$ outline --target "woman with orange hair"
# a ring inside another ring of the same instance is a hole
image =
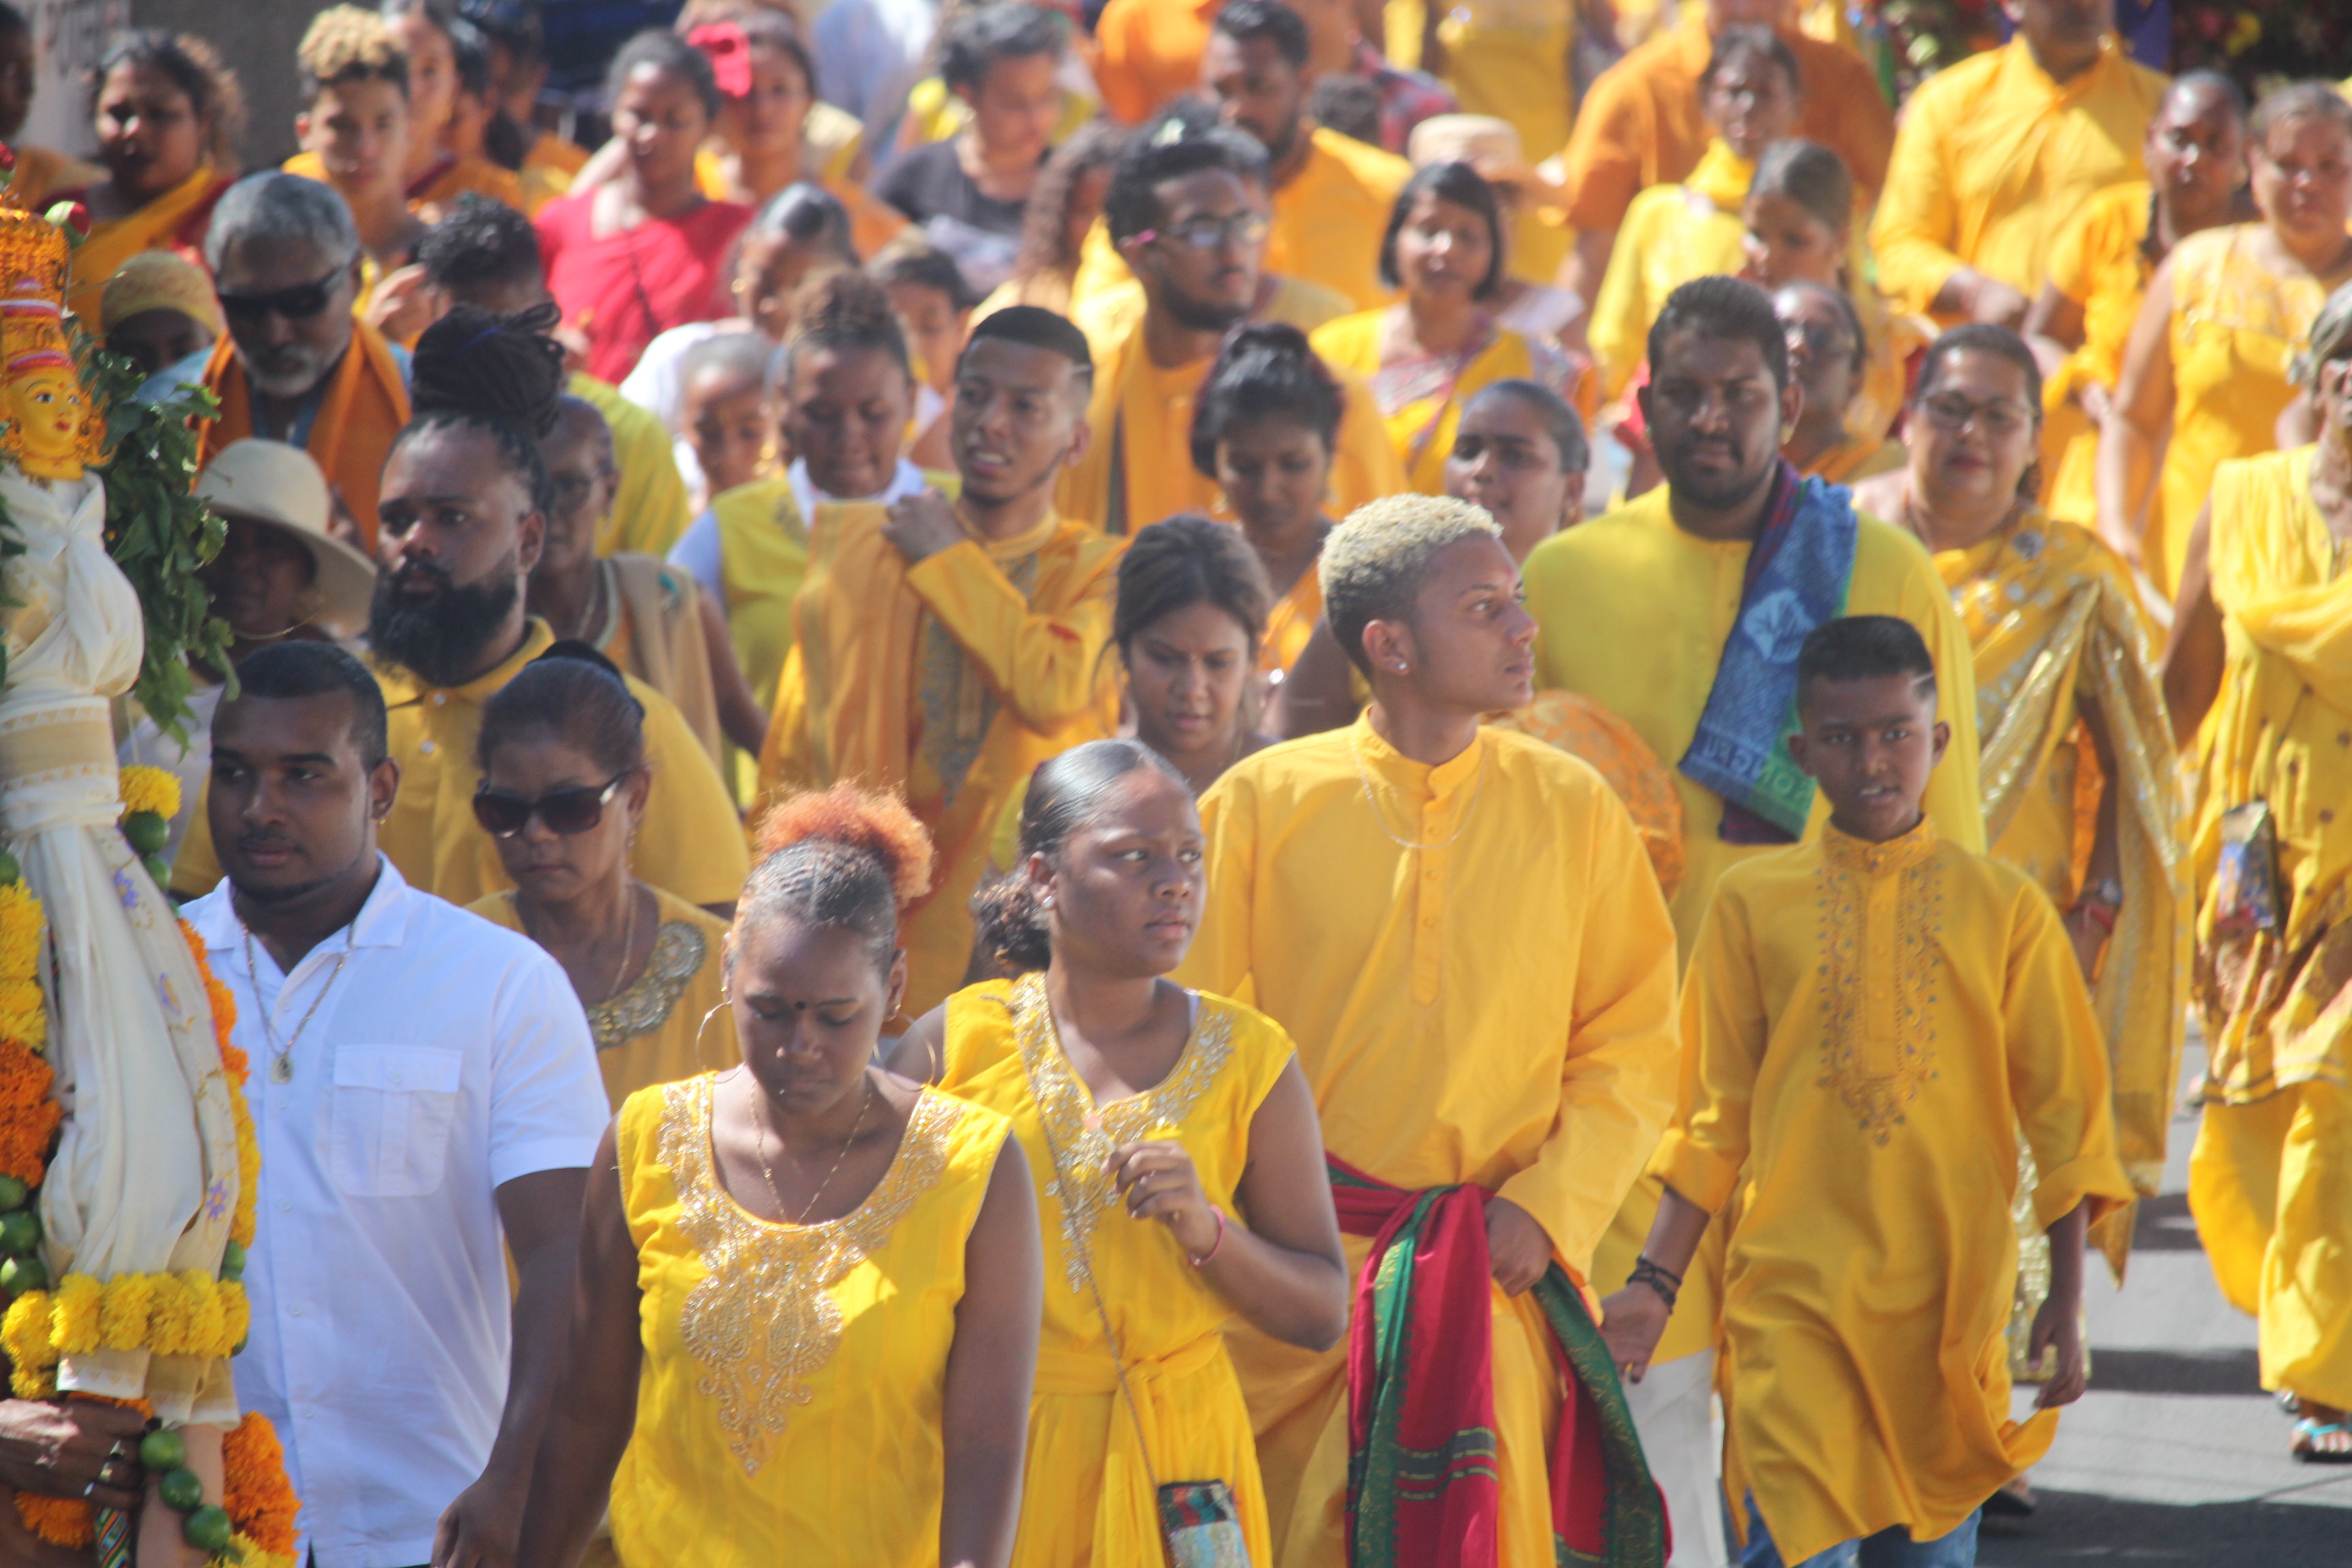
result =
[[[1056,755],[1035,770],[1022,811],[1019,867],[974,900],[982,948],[1017,978],[968,986],[916,1025],[898,1047],[897,1064],[1009,1117],[1032,1173],[1051,1258],[1015,1564],[1022,1568],[1122,1568],[1162,1561],[1163,1535],[1197,1534],[1171,1560],[1272,1563],[1268,1512],[1247,1410],[1222,1330],[1235,1317],[1278,1341],[1319,1351],[1335,1344],[1347,1323],[1349,1289],[1314,1100],[1284,1029],[1250,1007],[1169,982],[1199,924],[1204,893],[1203,834],[1188,783],[1175,766],[1139,740],[1097,740]]]
[[[695,1565],[786,1560],[813,1568],[1004,1568],[1012,1544],[1041,1306],[1040,1242],[1030,1182],[1005,1118],[873,1066],[877,1045],[908,984],[898,914],[931,879],[929,837],[900,803],[845,787],[789,799],[768,816],[723,958],[741,1067],[633,1093],[603,1139],[584,1208],[570,1364],[549,1415],[519,1534],[521,1568],[576,1564],[609,1498],[614,1542],[621,1563]]]

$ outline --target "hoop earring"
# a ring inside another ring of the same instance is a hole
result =
[[[722,1000],[706,1013],[698,1027],[694,1042],[693,1052],[698,1070],[722,1071],[726,1068],[708,1069],[704,1068],[701,1048],[704,1035],[711,1020],[732,1004],[722,985]]]

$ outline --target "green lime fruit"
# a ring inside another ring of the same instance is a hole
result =
[[[240,1267],[232,1268],[225,1262],[216,1276],[220,1283],[241,1285],[244,1276],[244,1269]]]
[[[158,854],[149,853],[142,856],[142,863],[159,890],[168,890],[171,875],[171,864]]]
[[[222,1268],[235,1268],[240,1271],[245,1268],[247,1259],[246,1248],[232,1239],[225,1243],[222,1258]]]
[[[41,1232],[37,1218],[30,1209],[18,1208],[0,1215],[0,1251],[12,1255],[29,1254],[39,1242]]]
[[[190,1544],[203,1551],[216,1554],[226,1551],[230,1547],[233,1532],[233,1524],[229,1515],[218,1506],[208,1504],[195,1508],[184,1521],[184,1536]]]
[[[30,1197],[30,1189],[25,1182],[16,1177],[0,1175],[0,1212],[23,1208]]]
[[[0,849],[0,886],[14,884],[21,879],[21,868],[16,857],[4,849]]]
[[[37,1257],[26,1256],[8,1258],[0,1264],[0,1289],[14,1296],[46,1289],[48,1283],[45,1267]]]
[[[204,1489],[202,1479],[193,1470],[184,1468],[174,1468],[163,1474],[159,1483],[159,1494],[164,1502],[177,1511],[191,1514],[204,1505]],[[158,1433],[151,1436],[176,1435]]]
[[[178,1472],[185,1463],[185,1443],[181,1432],[173,1429],[160,1428],[147,1434],[142,1440],[139,1455],[142,1465],[152,1472],[164,1473],[165,1484],[169,1484],[172,1476],[167,1472]]]
[[[163,850],[169,838],[169,820],[159,813],[149,811],[131,813],[122,819],[122,831],[133,848],[142,855],[156,854]]]

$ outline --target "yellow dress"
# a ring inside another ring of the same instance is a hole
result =
[[[1606,401],[1621,397],[1646,356],[1648,331],[1674,288],[1704,276],[1738,273],[1745,264],[1746,226],[1741,213],[1755,167],[1718,138],[1710,142],[1696,169],[1681,184],[1654,185],[1635,195],[1627,209],[1590,317],[1588,331]]]
[[[2006,1331],[2016,1239],[2008,1216],[2019,1177],[2011,1131],[2021,1126],[2042,1173],[2033,1202],[2044,1228],[2087,1200],[2097,1214],[2131,1194],[2114,1152],[2105,1057],[2071,944],[2046,897],[2020,872],[1940,840],[1931,821],[1879,845],[1838,833],[1756,857],[1725,873],[1692,957],[1682,1019],[1696,1086],[1652,1166],[1682,1196],[1717,1214],[1738,1203],[1724,1291],[1727,1495],[1752,1494],[1784,1562],[1800,1563],[1835,1545],[1903,1525],[1917,1542],[1942,1538],[2048,1448],[2057,1413],[2011,1422]]]
[[[633,1094],[618,1116],[618,1160],[626,1222],[638,1254],[643,1356],[632,1434],[612,1486],[613,1539],[623,1564],[722,1568],[756,1561],[844,1568],[925,1568],[938,1562],[944,1461],[941,1426],[945,1372],[965,1284],[965,1248],[1009,1128],[1001,1115],[925,1089],[888,1170],[859,1208],[840,1219],[804,1226],[761,1221],[746,1213],[722,1185],[711,1162],[712,1077],[703,1076]]]
[[[1065,468],[1056,493],[1057,510],[1122,537],[1176,513],[1190,511],[1231,516],[1214,479],[1199,472],[1192,463],[1190,437],[1195,397],[1213,364],[1207,359],[1171,369],[1155,365],[1147,352],[1141,321],[1109,353],[1097,352],[1088,418],[1096,437],[1079,461]],[[1329,479],[1333,515],[1340,516],[1367,501],[1408,489],[1403,469],[1366,386],[1343,368],[1337,373],[1347,395]]]
[[[1682,805],[1683,876],[1669,902],[1685,955],[1725,869],[1769,848],[1725,841],[1722,798],[1680,772],[1737,617],[1749,543],[1702,541],[1675,526],[1664,485],[1640,499],[1537,546],[1524,568],[1528,606],[1539,623],[1535,685],[1591,697],[1633,727],[1672,773]],[[1922,631],[1938,671],[1940,716],[1952,725],[1952,742],[1927,788],[1926,808],[1948,837],[1974,851],[1986,843],[1978,792],[1977,700],[1968,640],[1930,558],[1908,535],[1864,517],[1860,521],[1846,613],[1898,615]],[[1660,1190],[1654,1178],[1643,1178],[1609,1233],[1596,1265],[1595,1285],[1605,1293],[1623,1284],[1654,1218]],[[1663,1363],[1697,1352],[1713,1342],[1712,1265],[1693,1271],[1657,1354]],[[1827,823],[1828,804],[1817,796],[1807,835],[1817,835]]]
[[[691,521],[691,507],[686,486],[677,468],[670,436],[656,414],[623,397],[615,387],[581,372],[571,374],[565,390],[595,406],[610,430],[619,479],[611,509],[598,531],[594,550],[602,557],[626,552],[665,557]]]
[[[1158,1561],[1160,1534],[1151,1472],[1166,1480],[1222,1479],[1233,1490],[1253,1563],[1270,1562],[1265,1502],[1246,1407],[1220,1331],[1234,1310],[1190,1263],[1164,1225],[1127,1218],[1102,1163],[1116,1144],[1145,1138],[1180,1142],[1194,1163],[1204,1194],[1240,1225],[1234,1194],[1248,1163],[1251,1121],[1294,1054],[1290,1039],[1264,1015],[1213,995],[1196,995],[1194,1031],[1169,1076],[1149,1091],[1098,1107],[1061,1051],[1039,975],[990,983],[960,991],[949,1000],[943,1090],[1009,1117],[1035,1181],[1046,1252],[1045,1315],[1030,1424],[1021,1523],[1013,1560],[1015,1568],[1126,1568]],[[1118,1390],[1113,1350],[1104,1337],[1105,1310],[1149,1443],[1139,1448],[1137,1424]]]
[[[1024,787],[1036,764],[1079,743],[1110,734],[1117,719],[1113,662],[1106,658],[1120,541],[1051,514],[1034,531],[1001,542],[970,539],[910,566],[880,531],[887,513],[877,503],[838,502],[820,506],[811,534],[808,573],[793,609],[794,632],[758,774],[761,799],[784,788],[823,788],[848,779],[898,792],[932,837],[937,857],[933,889],[900,922],[911,965],[906,1011],[919,1016],[959,986],[969,964],[973,928],[967,903],[987,862],[991,838],[1009,796]]]
[[[2115,185],[2092,196],[2076,220],[2053,243],[2048,260],[2048,282],[2084,311],[2083,342],[2044,383],[2043,461],[2049,466],[2044,505],[2053,517],[2088,528],[2096,527],[2095,462],[2098,435],[2074,401],[2084,387],[2095,383],[2112,393],[2120,380],[2124,353],[2153,270],[2145,248],[2151,214],[2151,186],[2143,179]],[[2160,510],[2160,499],[2151,502],[2151,518]]]
[[[2054,241],[2102,189],[2146,178],[2141,151],[2146,128],[2168,87],[2168,79],[2132,61],[2110,34],[2096,63],[2060,85],[2036,64],[2025,37],[1958,61],[1921,84],[1906,105],[1871,232],[1880,286],[1906,310],[1925,314],[1952,273],[1964,265],[2033,298],[2040,293]]]
[[[1236,763],[1201,800],[1210,888],[1200,934],[1178,977],[1262,1009],[1291,1036],[1320,1112],[1326,1148],[1377,1179],[1412,1191],[1473,1182],[1520,1205],[1547,1230],[1557,1259],[1581,1285],[1595,1247],[1664,1126],[1675,1088],[1674,944],[1666,910],[1627,810],[1591,768],[1538,740],[1486,728],[1462,754],[1433,769],[1397,753],[1361,720],[1348,728],[1275,745]],[[1348,1419],[1343,1350],[1307,1352],[1237,1325],[1227,1330],[1258,1436],[1276,1551],[1268,1568],[1327,1568],[1342,1561]],[[1500,1490],[1499,1568],[1551,1568],[1555,1561],[1546,1460],[1563,1389],[1535,1300],[1491,1289]],[[1371,1238],[1347,1237],[1350,1269],[1361,1269]]]
[[[2176,596],[2190,530],[2211,489],[2216,467],[2224,460],[2274,450],[2276,419],[2296,395],[2285,369],[2336,279],[2274,276],[2262,268],[2249,248],[2263,226],[2249,224],[2206,230],[2180,240],[2169,257],[2173,291],[2169,337],[2176,405],[2160,481],[2160,503],[2142,537],[2142,555],[2167,602]]]
[[[2260,1319],[2263,1384],[2338,1407],[2352,1407],[2352,1183],[2342,1152],[2352,1145],[2352,921],[2344,918],[2352,847],[2352,582],[2343,572],[2346,552],[2308,499],[2315,447],[2221,464],[2214,476],[2210,552],[2213,599],[2223,615],[2229,654],[2219,699],[2205,728],[2201,797],[2191,850],[2199,930],[2195,988],[2210,1050],[2204,1115],[2190,1169],[2190,1206],[2225,1296]],[[2275,827],[2280,930],[2234,933],[2220,931],[2216,879],[2227,810],[2264,801]]]
[[[1428,494],[1444,493],[1444,468],[1454,441],[1463,408],[1480,390],[1496,381],[1515,378],[1534,379],[1572,403],[1576,400],[1579,372],[1559,349],[1511,330],[1485,323],[1460,356],[1419,355],[1402,362],[1381,363],[1383,326],[1402,305],[1359,312],[1318,329],[1309,339],[1317,353],[1332,367],[1349,372],[1368,386],[1411,489]]]
[[[533,616],[524,640],[509,658],[462,688],[435,689],[420,686],[407,672],[386,667],[375,670],[389,707],[390,753],[401,769],[401,787],[393,808],[378,828],[378,844],[413,887],[464,905],[509,886],[491,839],[472,816],[471,798],[481,776],[473,758],[484,703],[555,641],[546,623]],[[750,869],[749,855],[731,799],[709,755],[673,704],[647,685],[630,678],[628,689],[645,709],[645,737],[653,785],[633,859],[639,876],[696,905],[733,903]],[[173,867],[173,892],[184,899],[209,891],[222,877],[204,810],[196,810]]]
[[[1263,262],[1265,271],[1313,281],[1347,296],[1360,310],[1388,302],[1394,295],[1379,279],[1377,264],[1381,240],[1397,196],[1413,171],[1406,160],[1319,126],[1311,131],[1311,146],[1299,172],[1273,193],[1271,220]]]
[[[623,992],[586,1009],[608,1100],[615,1111],[639,1089],[733,1067],[739,1055],[731,1009],[724,1005],[723,946],[730,929],[728,923],[658,889],[652,889],[659,916],[653,948],[641,976]],[[513,890],[487,896],[467,906],[470,911],[510,931],[526,934]]]

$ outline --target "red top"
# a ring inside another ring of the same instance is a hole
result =
[[[567,321],[588,339],[587,374],[613,384],[626,377],[654,336],[686,323],[723,319],[734,313],[726,293],[726,266],[732,245],[752,216],[752,209],[739,204],[708,200],[676,219],[648,219],[633,229],[599,238],[593,236],[591,212],[594,191],[551,202],[535,218],[549,289]]]

